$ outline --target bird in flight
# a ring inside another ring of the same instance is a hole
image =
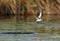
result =
[[[41,13],[37,16],[39,17],[36,17],[36,18],[37,23],[38,21],[42,21],[41,17],[42,19],[42,12],[39,12]]]

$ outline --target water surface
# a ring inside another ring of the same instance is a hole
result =
[[[59,33],[60,29],[60,22],[58,21],[45,21],[37,22],[34,20],[30,21],[30,19],[26,18],[22,17],[24,16],[17,17],[19,16],[10,16],[8,17],[4,16],[6,17],[3,16],[1,17],[0,18],[0,32],[8,32],[6,31],[10,32],[9,31],[22,32],[35,32],[35,34],[0,34],[0,41],[60,41],[60,31]]]

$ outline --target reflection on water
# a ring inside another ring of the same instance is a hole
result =
[[[5,34],[1,35],[0,36],[0,41],[60,41],[60,36],[58,35],[54,35],[48,34],[42,33],[44,34],[32,34],[34,35],[30,34],[29,35],[27,34],[22,35],[24,34],[18,34],[14,35],[13,34],[11,35],[7,35],[9,34],[5,35],[7,34],[3,35]]]
[[[31,17],[26,16],[28,17],[18,16],[0,16],[0,30],[1,32],[4,31],[2,32],[7,31],[17,31],[15,32],[20,31],[21,31],[25,32],[23,31],[28,32],[30,31],[31,32],[36,32],[36,34],[14,34],[16,35],[12,34],[7,35],[9,34],[0,34],[0,41],[60,41],[60,31],[59,33],[60,29],[60,22],[59,21],[53,22],[54,20],[50,22],[45,21],[37,22],[33,21],[35,20],[35,17],[29,16]],[[44,21],[44,16],[43,19]],[[33,14],[33,16],[34,16],[34,15]],[[50,17],[49,16],[49,18],[50,18]]]

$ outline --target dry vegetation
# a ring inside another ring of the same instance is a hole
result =
[[[31,14],[38,14],[42,8],[45,15],[46,14],[55,14],[59,15],[60,11],[60,0],[0,0],[0,15],[9,14],[15,14],[13,15],[20,14],[24,15]]]

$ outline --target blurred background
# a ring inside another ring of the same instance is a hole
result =
[[[3,31],[7,32],[10,31],[21,32],[19,31],[24,32],[34,32],[38,34],[29,35],[31,34],[27,35],[23,35],[19,34],[21,35],[15,34],[17,35],[12,34],[14,35],[10,35],[6,34],[8,35],[0,34],[0,40],[3,41],[60,41],[60,0],[0,0],[0,32],[5,32]],[[42,10],[42,21],[38,22],[36,22],[36,18],[39,14]]]

